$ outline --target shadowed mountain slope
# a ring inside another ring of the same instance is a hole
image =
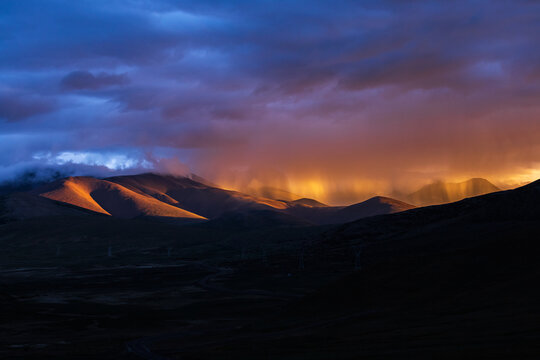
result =
[[[64,217],[96,215],[105,215],[73,205],[56,201],[32,194],[28,193],[15,193],[0,197],[0,222],[12,220],[21,220],[39,217],[48,217],[53,216]]]
[[[500,191],[500,189],[485,179],[479,178],[475,178],[459,183],[453,183],[437,182],[425,186],[413,193],[407,196],[407,201],[413,204],[425,206],[426,205],[431,205],[447,203],[461,200],[465,198],[477,196],[493,192]]]

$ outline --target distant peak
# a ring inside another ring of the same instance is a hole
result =
[[[290,203],[301,205],[313,207],[326,207],[329,206],[325,204],[313,199],[307,198],[301,198],[290,202]]]
[[[345,209],[350,208],[356,208],[368,206],[377,206],[381,205],[388,206],[404,208],[414,208],[415,206],[399,200],[383,196],[374,196],[364,201],[347,206]]]
[[[371,203],[376,203],[394,205],[404,206],[407,207],[414,208],[414,206],[405,202],[395,199],[389,197],[381,196],[375,196],[363,202],[362,202],[358,204]]]
[[[466,181],[467,182],[478,183],[482,183],[489,184],[493,186],[495,186],[488,180],[484,178],[480,178],[476,177],[478,178],[472,178]]]
[[[380,196],[376,196],[372,197],[365,201],[379,201],[383,202],[392,201],[398,201],[396,200],[388,197]]]
[[[457,201],[466,198],[494,192],[501,190],[486,179],[476,177],[478,178],[472,178],[462,182],[449,182],[437,181],[422,187],[417,191],[409,195],[407,199],[410,202],[419,205],[430,205],[447,203]]]

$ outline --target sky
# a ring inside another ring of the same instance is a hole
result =
[[[0,180],[12,179],[31,169],[59,169],[71,174],[105,175],[154,171],[178,174],[195,173],[227,187],[246,191],[270,185],[335,204],[351,203],[374,194],[410,191],[433,180],[461,181],[471,177],[485,177],[500,186],[509,187],[540,178],[540,2],[520,0],[506,1],[407,1],[389,0],[367,1],[284,1],[50,0],[3,0],[0,4]]]

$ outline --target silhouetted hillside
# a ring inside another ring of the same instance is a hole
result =
[[[290,316],[295,317],[308,327],[314,317],[328,319],[330,324],[325,329],[313,330],[309,336],[328,336],[333,333],[340,337],[343,344],[358,350],[357,355],[370,355],[427,358],[436,352],[438,358],[454,359],[464,355],[495,358],[528,357],[536,353],[536,342],[540,335],[535,324],[540,318],[540,296],[533,285],[540,280],[540,241],[540,180],[521,188],[476,197],[449,204],[416,209],[396,214],[374,217],[343,225],[325,234],[325,240],[318,245],[313,261],[323,261],[329,257],[347,259],[357,270],[300,301],[290,309]]]

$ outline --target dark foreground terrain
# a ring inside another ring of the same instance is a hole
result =
[[[5,216],[0,228],[0,312],[0,359],[381,359],[385,358],[440,359],[472,358],[535,359],[540,356],[540,297],[537,289],[540,277],[540,182],[522,188],[466,199],[456,203],[367,218],[343,225],[305,226],[240,227],[208,224],[177,225],[141,219],[123,220],[101,216],[72,214],[17,220]]]

